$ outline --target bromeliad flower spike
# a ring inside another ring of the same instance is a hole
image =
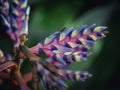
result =
[[[80,28],[76,29],[72,28],[74,27],[66,28],[61,31],[56,32],[46,38],[33,47],[29,48],[24,44],[27,40],[28,30],[28,21],[30,8],[27,5],[27,0],[0,0],[0,8],[1,10],[0,15],[4,28],[3,30],[6,32],[13,42],[13,54],[6,56],[4,54],[2,50],[0,50],[0,77],[3,81],[4,80],[6,79],[11,81],[13,85],[17,86],[21,90],[32,90],[26,84],[30,81],[34,82],[33,83],[33,90],[40,90],[39,85],[41,81],[47,90],[62,90],[67,88],[67,85],[62,81],[69,79],[73,81],[83,81],[89,77],[92,77],[90,76],[92,75],[87,72],[81,71],[75,70],[77,71],[65,70],[64,68],[69,66],[71,63],[85,61],[90,54],[91,54],[90,49],[98,39],[104,38],[107,32],[105,26],[96,26],[95,24],[88,26],[83,24]],[[22,61],[27,58],[31,63],[32,69],[30,73],[23,75],[20,71]],[[45,60],[44,60],[40,57],[36,56],[41,54],[45,54],[49,57]]]

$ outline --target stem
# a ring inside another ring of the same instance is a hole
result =
[[[33,77],[32,81],[33,85],[33,90],[40,90],[40,85],[39,87],[40,83],[40,79],[38,75],[37,74],[37,66],[36,61],[32,61],[32,71]]]
[[[12,68],[11,74],[12,76],[12,80],[15,81],[13,80],[17,81],[18,86],[19,84],[20,90],[31,90],[26,84],[22,77],[20,70],[21,64],[20,60],[19,59],[17,63],[16,61],[16,65],[13,67]]]
[[[26,84],[22,78],[20,73],[18,72],[15,76],[15,78],[17,81],[19,85],[21,90],[31,90]]]

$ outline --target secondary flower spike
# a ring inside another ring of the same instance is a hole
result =
[[[27,0],[0,0],[0,11],[1,9],[0,16],[1,20],[4,27],[5,28],[1,30],[4,30],[13,42],[13,54],[5,55],[1,48],[0,49],[0,78],[4,80],[5,79],[7,79],[12,82],[14,86],[19,88],[15,89],[16,90],[20,89],[21,90],[32,90],[27,85],[28,82],[31,81],[33,85],[33,90],[40,90],[40,82],[42,82],[46,89],[49,90],[59,89],[62,90],[67,88],[68,87],[65,83],[64,81],[68,79],[72,80],[73,81],[84,81],[88,78],[93,76],[86,71],[73,70],[75,71],[63,69],[68,66],[75,62],[79,62],[86,61],[88,56],[91,55],[91,47],[93,47],[96,41],[100,39],[105,37],[108,32],[106,30],[107,27],[103,26],[97,26],[93,24],[89,26],[85,25],[80,26],[78,29],[76,29],[72,27],[68,28],[64,28],[64,30],[56,32],[47,37],[42,41],[41,41],[36,45],[30,48],[29,48],[24,44],[27,40],[28,30],[28,21],[30,9],[31,8],[27,6]],[[28,74],[23,75],[20,70],[21,69],[21,65],[26,58],[28,59],[31,64],[32,69],[31,72],[27,73]],[[41,59],[43,58],[36,55],[41,55],[39,54],[44,54],[48,56],[49,57],[45,59]]]
[[[0,15],[4,26],[5,26],[5,30],[6,32],[10,37],[13,41],[14,43],[14,47],[18,47],[20,42],[20,37],[22,34],[26,34],[27,36],[28,32],[28,21],[30,9],[31,8],[27,6],[27,0],[11,0],[11,2],[8,1],[10,0],[0,0],[0,8],[2,12]]]

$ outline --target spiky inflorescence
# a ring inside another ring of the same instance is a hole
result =
[[[89,26],[85,25],[83,25],[79,28],[76,30],[72,27],[65,29],[66,30],[56,32],[51,35],[44,40],[38,43],[38,44],[31,48],[27,48],[24,44],[26,40],[24,39],[25,37],[28,33],[28,25],[29,7],[27,7],[27,0],[11,0],[11,2],[8,2],[8,0],[0,0],[0,4],[1,4],[0,8],[2,12],[0,16],[5,27],[4,29],[5,31],[10,37],[13,41],[14,47],[16,51],[14,57],[11,57],[11,62],[8,57],[4,57],[3,53],[4,52],[0,51],[0,60],[3,64],[0,65],[0,72],[8,68],[16,65],[16,63],[20,62],[21,59],[28,58],[30,61],[33,68],[33,74],[37,74],[39,75],[40,79],[48,90],[58,89],[62,87],[66,88],[67,86],[63,81],[63,80],[70,79],[74,81],[83,81],[87,78],[92,76],[88,72],[78,71],[79,70],[74,71],[68,70],[64,70],[65,67],[70,65],[71,63],[85,61],[90,54],[91,56],[90,48],[94,45],[97,40],[103,38],[107,32],[105,31],[106,27],[102,26],[98,26],[97,28],[95,24]],[[23,77],[24,81],[19,79],[21,79],[21,75],[20,74],[20,78],[16,78],[16,79],[20,85],[21,90],[25,89],[26,90],[30,90],[24,84],[24,82],[30,81],[26,79],[28,75],[24,76]],[[43,53],[50,57],[45,60],[41,60],[36,54],[41,54]],[[21,64],[17,64],[19,68]],[[32,76],[35,77],[34,75]]]
[[[66,87],[62,80],[64,77],[64,79],[79,80],[84,81],[86,78],[91,77],[91,74],[87,73],[89,72],[76,71],[64,70],[63,71],[64,67],[68,66],[72,63],[75,62],[79,62],[87,60],[87,58],[90,54],[91,56],[90,48],[94,45],[97,40],[103,38],[107,32],[105,29],[107,28],[103,26],[98,26],[97,28],[95,24],[89,26],[85,25],[82,26],[76,30],[72,27],[65,30],[61,32],[56,32],[51,35],[41,42],[40,42],[35,46],[31,48],[30,47],[31,52],[36,53],[34,54],[38,54],[45,53],[47,56],[51,57],[46,60],[46,61],[50,63],[57,68],[59,72],[58,73],[60,77],[58,78],[54,78],[58,80],[53,80],[54,75],[55,74],[53,74],[47,70],[42,66],[38,65],[41,68],[38,68],[38,71],[41,77],[43,78],[40,78],[44,81],[48,88],[58,88],[62,86]],[[62,84],[60,86],[59,82],[59,80]],[[50,82],[52,83],[47,83]],[[55,73],[54,71],[53,73]],[[48,81],[49,80],[51,81]]]
[[[106,29],[105,31],[106,27],[102,26],[100,26],[96,27],[94,23],[93,25],[90,26],[84,25],[79,28],[77,29],[79,30],[75,30],[73,27],[69,28],[62,32],[57,32],[53,34],[46,38],[45,39],[45,40],[39,43],[35,46],[30,49],[33,53],[39,54],[44,53],[50,57],[52,58],[47,61],[53,64],[57,67],[62,66],[62,65],[65,66],[73,62],[79,62],[84,61],[88,58],[87,57],[92,53],[89,51],[92,46],[94,45],[95,41],[104,37],[105,37]]]
[[[20,38],[19,37],[23,34],[28,34],[28,18],[30,9],[31,8],[27,7],[27,0],[11,0],[11,4],[10,2],[7,1],[9,0],[0,0],[0,5],[1,3],[0,7],[1,11],[2,11],[0,17],[1,15],[2,22],[5,27],[5,29],[4,29],[6,32],[10,37],[13,41],[14,43],[14,47],[18,47],[20,42]]]

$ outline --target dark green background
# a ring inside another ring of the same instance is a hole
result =
[[[74,82],[74,83],[70,81],[65,82],[69,85],[69,90],[105,90],[120,90],[120,70],[119,72],[120,64],[120,58],[119,54],[120,50],[120,34],[120,29],[119,31],[120,23],[120,7],[119,0],[71,0],[73,1],[67,0],[58,0],[60,1],[54,0],[29,0],[29,5],[31,6],[31,10],[29,22],[29,40],[26,44],[30,47],[33,46],[50,34],[54,32],[59,30],[65,26],[68,27],[73,26],[76,28],[84,24],[92,25],[90,24],[96,23],[96,25],[104,25],[108,27],[109,35],[108,33],[107,37],[100,41],[96,43],[96,44],[93,49],[92,47],[93,54],[88,59],[88,61],[81,63],[77,63],[73,64],[70,68],[71,69],[85,70],[90,72],[93,76],[92,78],[88,79],[84,82]],[[10,40],[4,38],[7,37],[2,34],[4,33],[0,34],[0,46],[5,52],[11,48],[11,45],[7,46],[9,45],[4,41],[6,40],[10,42]],[[23,70],[26,68],[24,67],[25,68],[21,70]],[[2,25],[1,28],[2,30]]]

